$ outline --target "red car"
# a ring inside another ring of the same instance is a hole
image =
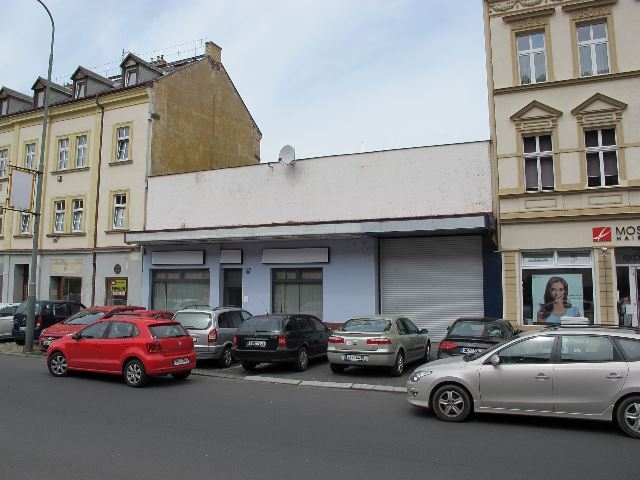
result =
[[[144,317],[130,317],[126,318],[112,318],[100,320],[71,335],[64,336],[52,342],[47,353],[47,365],[51,374],[56,377],[66,376],[72,370],[123,375],[125,382],[132,387],[139,387],[145,384],[150,377],[170,374],[176,379],[181,380],[187,378],[195,366],[196,358],[192,340],[185,328],[177,321]]]
[[[155,311],[147,311],[145,307],[137,306],[93,306],[88,308],[80,310],[62,322],[50,326],[42,331],[39,338],[39,346],[42,351],[46,351],[53,340],[60,338],[66,335],[75,333],[90,324],[98,320],[111,317],[115,314],[124,313],[132,313],[141,314],[141,311],[150,312],[157,312]]]

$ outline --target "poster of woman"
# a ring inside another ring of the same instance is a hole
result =
[[[536,319],[537,323],[558,324],[561,322],[561,317],[582,317],[583,300],[582,277],[578,274],[563,274],[561,275],[534,275],[532,279],[532,296],[534,303],[538,308]]]

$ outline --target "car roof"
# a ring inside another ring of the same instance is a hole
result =
[[[563,325],[559,326],[555,325],[553,326],[549,326],[535,332],[536,333],[554,333],[576,335],[583,334],[592,334],[620,336],[625,336],[634,335],[640,337],[640,329],[637,327],[630,327],[610,325],[588,325],[584,326],[576,325]]]
[[[94,323],[104,322],[123,321],[127,321],[132,322],[137,324],[154,325],[163,324],[161,325],[174,324],[180,324],[178,321],[170,319],[164,318],[159,318],[144,316],[128,315],[125,317],[119,317],[103,318]]]
[[[181,312],[207,312],[228,311],[237,311],[244,310],[240,307],[232,306],[222,306],[212,307],[208,305],[193,305],[184,307],[176,311],[176,313]]]
[[[387,320],[392,321],[396,320],[400,318],[409,318],[405,315],[391,314],[374,314],[372,315],[360,315],[352,317],[348,320]]]

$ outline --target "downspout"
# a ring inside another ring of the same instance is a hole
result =
[[[96,104],[101,111],[100,116],[99,143],[97,173],[96,195],[95,202],[93,229],[92,264],[92,286],[91,305],[95,305],[96,288],[97,254],[97,241],[98,223],[100,200],[101,174],[103,137],[104,123],[104,108],[99,101],[100,92],[96,96]]]

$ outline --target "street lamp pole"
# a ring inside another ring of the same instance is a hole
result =
[[[37,174],[34,216],[34,224],[31,263],[30,265],[28,290],[26,334],[24,349],[26,353],[32,352],[33,348],[35,324],[35,312],[37,277],[37,264],[39,244],[42,187],[43,179],[46,134],[48,117],[51,78],[52,70],[55,29],[54,21],[50,11],[42,0],[36,0],[46,11],[50,19],[52,28],[51,33],[51,40],[47,79],[47,83],[45,87],[44,109],[40,150],[39,164]]]

